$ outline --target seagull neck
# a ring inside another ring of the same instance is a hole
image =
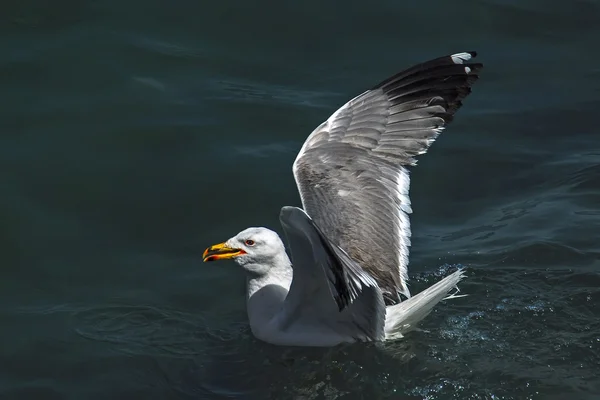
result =
[[[256,293],[265,286],[273,284],[283,287],[288,291],[290,287],[293,276],[293,272],[290,260],[285,252],[284,253],[275,258],[267,273],[265,274],[252,274],[247,276],[247,301]],[[263,270],[266,268],[256,268],[256,270]]]
[[[292,267],[289,259],[285,253],[273,263],[266,274],[258,275],[250,275],[247,279],[247,310],[250,326],[255,336],[259,338],[269,334],[274,328],[273,325],[274,318],[280,311],[287,295],[292,281],[293,273]]]

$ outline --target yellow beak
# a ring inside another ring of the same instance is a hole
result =
[[[225,243],[220,243],[209,247],[204,251],[203,256],[203,260],[204,262],[220,260],[221,259],[228,259],[247,253],[241,249],[230,248],[225,245]]]

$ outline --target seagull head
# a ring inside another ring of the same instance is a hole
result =
[[[285,253],[285,248],[283,243],[277,233],[269,229],[262,227],[252,227],[246,229],[224,242],[210,246],[203,252],[203,261],[206,262],[227,259],[231,259],[248,271],[254,273],[262,274],[268,272],[269,266],[273,265],[275,260]]]

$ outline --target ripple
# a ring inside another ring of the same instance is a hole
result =
[[[154,53],[175,58],[179,58],[190,59],[199,58],[203,52],[200,48],[182,44],[182,43],[171,41],[161,38],[153,38],[147,35],[143,35],[135,33],[121,33],[113,32],[134,47]]]
[[[270,84],[266,82],[256,82],[232,78],[225,80],[212,81],[213,90],[220,93],[212,98],[223,100],[229,100],[256,103],[275,103],[279,105],[283,103],[318,108],[330,108],[330,101],[337,93],[330,92],[305,90],[301,88]]]
[[[496,254],[501,259],[493,265],[504,264],[509,260],[511,264],[523,266],[531,264],[549,266],[570,266],[588,263],[597,259],[598,254],[587,251],[580,250],[566,244],[550,241],[537,240],[517,245],[512,245],[505,248],[496,250],[488,255]]]
[[[287,143],[277,142],[275,143],[260,144],[249,146],[234,146],[233,149],[237,155],[250,156],[252,157],[263,158],[269,157],[273,155],[273,153],[292,153],[296,151],[298,147],[297,143]]]
[[[119,351],[131,354],[158,355],[177,357],[194,357],[200,354],[201,345],[208,340],[223,342],[231,341],[243,334],[245,327],[241,326],[236,327],[216,328],[214,323],[209,324],[206,319],[195,314],[191,314],[149,306],[114,305],[108,306],[88,308],[73,313],[73,323],[75,332],[87,339],[119,345],[115,348]]]
[[[459,230],[447,235],[442,238],[443,241],[452,241],[464,239],[474,236],[471,240],[483,240],[488,238],[495,234],[495,231],[506,226],[506,224],[498,224],[494,225],[485,225],[474,227],[467,228]]]

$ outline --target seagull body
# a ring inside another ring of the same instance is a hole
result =
[[[409,167],[416,164],[415,156],[425,153],[470,93],[482,64],[467,62],[477,55],[471,51],[437,58],[402,71],[346,103],[312,132],[303,145],[293,165],[293,170],[303,208],[286,206],[281,209],[280,222],[286,235],[292,262],[281,239],[274,231],[264,228],[248,228],[225,242],[207,248],[203,256],[204,261],[232,259],[245,270],[247,278],[247,309],[251,330],[258,339],[277,345],[310,346],[333,346],[345,342],[389,340],[399,338],[413,329],[442,300],[459,296],[449,294],[463,277],[465,272],[459,270],[414,296],[409,292],[407,271],[410,240]]]

